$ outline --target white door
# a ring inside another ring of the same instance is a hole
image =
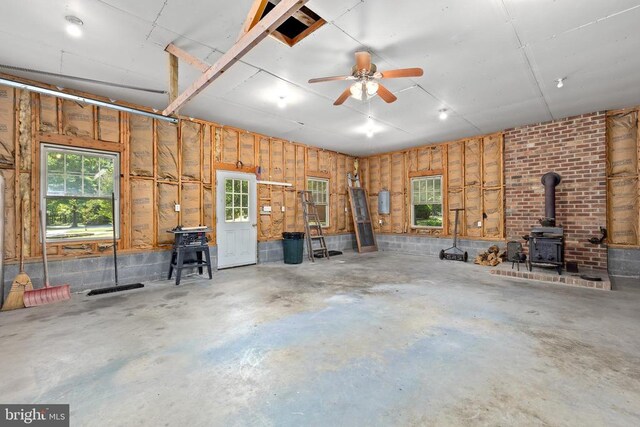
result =
[[[257,263],[257,185],[255,175],[237,172],[217,171],[216,203],[217,229],[218,268],[225,268],[253,264]]]

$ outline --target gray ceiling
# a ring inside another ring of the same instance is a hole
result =
[[[640,0],[311,0],[307,5],[329,23],[292,48],[269,37],[183,109],[182,114],[355,155],[361,155],[444,141],[594,111],[640,104]],[[167,58],[163,48],[171,42],[211,64],[232,46],[253,0],[8,0],[3,2],[0,17],[0,63],[164,90],[167,86]],[[369,49],[379,69],[422,67],[425,71],[423,78],[390,80],[384,82],[400,99],[390,106],[377,97],[366,104],[351,98],[341,107],[331,105],[346,85],[346,81],[307,85],[309,78],[349,73],[354,51]],[[11,73],[161,109],[167,105],[167,96],[41,77],[31,73]],[[65,14],[79,16],[84,22],[84,36],[76,40],[65,34]],[[185,64],[180,69],[180,88],[185,89],[199,73]],[[371,140],[363,132],[368,114],[375,120],[376,134]],[[445,122],[437,119],[439,108],[449,108],[450,116]],[[276,105],[280,95],[285,95],[289,106],[282,109]],[[555,79],[567,77],[565,88],[557,89]]]

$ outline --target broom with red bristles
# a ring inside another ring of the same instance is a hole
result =
[[[24,294],[24,303],[25,307],[30,307],[37,306],[68,300],[71,298],[70,291],[70,285],[66,284],[58,286],[50,286],[49,281],[47,257],[46,238],[46,223],[45,218],[41,211],[39,212],[40,222],[40,232],[42,243],[42,250],[44,273],[44,287],[40,289],[25,291]]]
[[[13,282],[9,293],[2,306],[2,311],[14,310],[17,309],[24,308],[24,293],[33,289],[33,286],[30,278],[24,270],[24,256],[23,249],[24,241],[22,238],[19,243],[19,272]],[[20,205],[20,214],[21,218],[24,218],[24,199],[22,199]]]

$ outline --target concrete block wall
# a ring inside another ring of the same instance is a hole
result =
[[[390,251],[418,255],[438,256],[441,250],[449,248],[453,245],[453,238],[437,238],[418,236],[391,234],[378,234],[376,237],[379,249],[382,251]],[[480,252],[486,251],[491,246],[497,244],[502,248],[506,248],[506,244],[502,242],[483,240],[478,240],[462,239],[458,238],[458,247],[462,250],[468,252],[469,259],[471,260]]]
[[[282,262],[284,258],[282,240],[277,240],[275,241],[259,242],[258,247],[258,263],[275,262]],[[325,236],[326,243],[329,250],[350,251],[354,250],[356,246],[355,234],[341,234],[335,235]],[[304,255],[304,260],[306,260],[307,254],[306,246],[305,244]]]
[[[609,274],[613,276],[632,277],[640,278],[640,249],[636,248],[609,248]]]
[[[580,266],[606,270],[607,255],[606,248],[587,243],[589,237],[600,236],[599,227],[606,225],[606,117],[604,112],[597,112],[551,122],[531,125],[505,131],[505,211],[507,240],[523,241],[521,236],[528,233],[532,227],[538,225],[537,220],[544,216],[544,189],[541,183],[542,174],[553,171],[561,175],[562,181],[556,188],[556,210],[557,224],[564,226],[566,239],[565,256],[566,261],[577,261]]]
[[[440,250],[451,247],[454,239],[448,238],[438,238],[392,234],[376,234],[379,251],[388,251],[418,255],[438,256]],[[609,264],[608,272],[610,276],[631,277],[640,278],[640,249],[632,249],[610,248],[609,253]],[[499,245],[501,249],[506,249],[506,242],[462,239],[458,238],[458,245],[463,251],[467,251],[470,261],[480,252],[495,244]]]
[[[49,260],[50,281],[52,285],[70,284],[72,292],[80,292],[92,289],[114,285],[114,268],[113,257],[109,254],[80,258],[59,259]],[[118,274],[120,284],[143,282],[166,279],[168,273],[171,250],[118,254]],[[258,242],[258,263],[273,262],[283,262],[282,240]],[[349,251],[354,250],[356,243],[354,234],[343,234],[326,236],[327,247],[331,250]],[[42,287],[44,276],[42,262],[38,261],[25,262],[25,270],[30,277],[36,289]],[[17,263],[5,264],[5,296],[9,293],[12,281],[18,273],[19,267]],[[217,270],[217,246],[210,246],[213,271]],[[196,268],[183,271],[183,277],[196,272]]]
[[[92,289],[114,285],[114,269],[113,256],[105,255],[82,258],[59,259],[49,261],[49,277],[51,285],[70,284],[72,292],[80,292]],[[129,253],[118,254],[118,276],[120,284],[152,281],[166,278],[168,273],[171,251],[153,251],[151,252]],[[30,277],[36,289],[42,287],[44,276],[42,262],[34,261],[25,263],[25,271]],[[18,273],[19,268],[18,263],[5,265],[5,296],[10,290],[12,281]],[[217,268],[217,249],[214,245],[210,249],[213,269]],[[183,270],[183,277],[198,270],[194,269]]]

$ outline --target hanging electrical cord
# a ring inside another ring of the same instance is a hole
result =
[[[98,80],[86,78],[55,73],[27,68],[8,65],[4,64],[0,64],[0,68],[42,75],[66,79],[114,87],[159,94],[167,94],[167,91],[145,88]]]

